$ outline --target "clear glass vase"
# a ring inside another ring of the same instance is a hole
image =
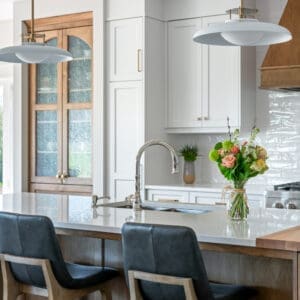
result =
[[[229,217],[233,220],[239,221],[246,220],[249,213],[248,201],[246,191],[243,186],[238,188],[233,188],[231,189],[228,197],[227,198],[227,209]]]
[[[184,161],[183,179],[186,185],[187,184],[193,184],[195,181],[195,165],[194,161]]]

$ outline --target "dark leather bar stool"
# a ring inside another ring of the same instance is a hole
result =
[[[211,283],[209,282],[199,246],[194,231],[190,228],[178,226],[170,226],[130,223],[126,223],[122,229],[123,255],[125,272],[130,291],[131,300],[141,299],[154,300],[181,300],[185,299],[192,300],[242,300],[255,299],[256,290],[243,286]]]
[[[15,300],[18,295],[29,294],[47,297],[51,300],[67,300],[81,297],[96,291],[100,291],[102,295],[102,299],[111,299],[111,294],[106,285],[106,282],[118,275],[117,271],[113,269],[93,266],[89,266],[67,263],[64,260],[56,236],[53,224],[49,218],[42,216],[34,216],[5,213],[0,212],[0,249],[1,265],[3,280],[3,300]]]

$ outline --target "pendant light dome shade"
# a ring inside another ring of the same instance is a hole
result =
[[[24,43],[20,46],[16,46],[8,47],[0,49],[0,61],[8,62],[13,63],[21,63],[36,64],[43,63],[47,64],[52,63],[58,63],[72,60],[72,54],[69,52],[60,48],[45,45],[47,44],[30,42],[28,43]]]
[[[286,42],[292,39],[291,33],[285,28],[276,24],[260,22],[256,19],[250,19],[246,18],[244,19],[235,19],[229,20],[224,23],[212,23],[206,28],[199,31],[194,35],[193,40],[196,42],[210,45],[229,46],[261,46]]]
[[[0,61],[12,63],[42,64],[58,63],[72,60],[73,58],[71,53],[63,49],[57,47],[49,46],[45,43],[45,34],[35,33],[34,5],[34,0],[31,0],[31,23],[30,34],[22,34],[23,43],[19,46],[15,46],[7,47],[0,49]],[[43,43],[35,42],[37,38],[43,38]]]

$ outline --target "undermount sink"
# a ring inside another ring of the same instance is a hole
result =
[[[157,205],[143,205],[141,206],[142,210],[149,210],[167,212],[174,212],[190,214],[202,214],[210,212],[212,210],[201,208],[190,208],[176,207],[164,206],[158,206],[159,203],[154,203]],[[120,208],[131,209],[133,208],[131,203],[125,202],[116,202],[114,203],[110,203],[99,205],[102,207]]]

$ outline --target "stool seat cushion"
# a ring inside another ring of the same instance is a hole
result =
[[[70,285],[68,288],[77,289],[83,288],[102,283],[115,277],[118,276],[118,271],[110,268],[104,267],[89,266],[69,263],[66,264],[67,269],[72,278]]]
[[[210,286],[215,300],[238,300],[242,299],[245,300],[252,299],[256,294],[257,296],[257,291],[253,288],[238,285],[220,284],[214,283],[210,283]]]

